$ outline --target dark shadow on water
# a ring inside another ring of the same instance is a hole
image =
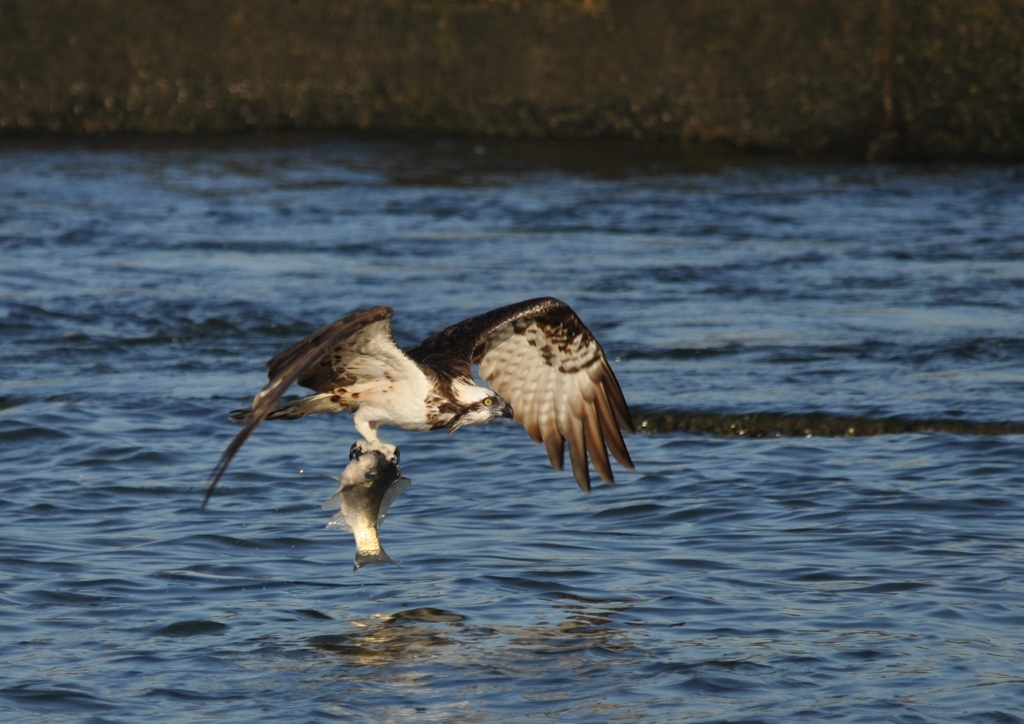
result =
[[[856,162],[860,159],[832,154],[797,157],[721,146],[598,138],[574,139],[546,139],[388,133],[352,130],[330,131],[262,131],[201,135],[141,134],[104,134],[84,136],[63,136],[38,133],[0,135],[0,154],[12,152],[47,152],[60,151],[150,153],[172,152],[237,153],[271,150],[316,149],[319,160],[330,159],[333,152],[351,152],[383,157],[384,171],[395,184],[473,185],[475,174],[512,174],[554,172],[604,179],[626,178],[640,174],[644,175],[717,173],[728,167],[796,165],[800,166]]]
[[[759,413],[735,414],[680,410],[674,411],[657,411],[635,410],[632,418],[637,431],[652,434],[671,432],[688,432],[730,437],[857,437],[917,433],[942,433],[983,436],[1015,435],[1024,434],[1024,422],[972,421],[948,418],[928,419],[910,419],[898,417],[878,418],[835,415],[817,412],[798,414],[763,412]]]

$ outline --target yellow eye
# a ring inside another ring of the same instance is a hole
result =
[[[485,398],[483,401],[483,405],[487,407],[493,406],[494,402],[493,398]]]

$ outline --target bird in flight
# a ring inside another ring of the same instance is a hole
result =
[[[562,470],[566,441],[575,478],[582,491],[590,492],[588,458],[604,482],[615,483],[607,451],[625,468],[634,468],[620,430],[635,431],[619,384],[599,343],[568,304],[546,296],[505,306],[451,325],[403,352],[391,335],[392,308],[383,305],[357,311],[296,342],[267,363],[269,383],[254,397],[251,408],[232,412],[232,419],[245,423],[214,467],[203,503],[204,507],[234,456],[260,423],[267,419],[297,419],[315,413],[350,411],[357,431],[365,439],[353,446],[352,456],[376,450],[397,464],[398,448],[379,441],[378,428],[384,424],[415,431],[447,429],[450,433],[465,425],[484,424],[500,417],[512,418],[524,426],[534,442],[544,442],[552,467]],[[280,401],[283,394],[295,382],[315,393],[292,401]],[[473,377],[473,363],[490,388],[477,385]]]

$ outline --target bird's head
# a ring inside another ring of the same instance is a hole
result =
[[[453,432],[462,426],[488,423],[497,418],[502,417],[512,419],[514,415],[512,407],[497,393],[492,390],[474,385],[463,385],[457,383],[453,388],[455,399],[460,408],[449,427],[449,433]]]

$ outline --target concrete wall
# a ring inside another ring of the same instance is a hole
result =
[[[878,158],[917,157],[1022,158],[1024,147],[1024,0],[447,0],[0,0],[0,133],[216,132],[263,128],[351,128],[542,137],[614,137],[679,140],[796,153],[831,150]]]

